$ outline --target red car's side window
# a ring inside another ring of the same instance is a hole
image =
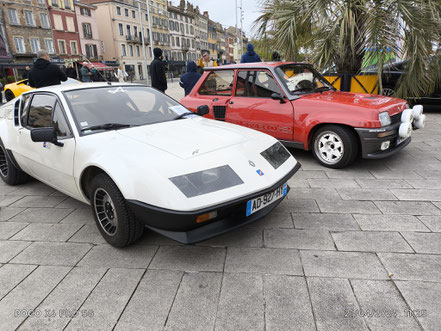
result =
[[[251,97],[270,98],[273,93],[283,94],[271,73],[265,70],[242,70],[238,72],[237,79],[236,90],[235,95],[241,97]]]
[[[217,95],[228,96],[232,95],[233,86],[234,78],[234,70],[217,70],[211,72],[207,77],[201,86],[199,90],[199,95]]]

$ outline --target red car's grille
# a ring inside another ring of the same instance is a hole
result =
[[[401,111],[400,113],[395,114],[391,116],[390,115],[391,120],[391,124],[393,124],[397,123],[401,121],[401,113],[402,115]]]
[[[225,121],[226,106],[213,106],[214,117],[216,120],[220,120]]]

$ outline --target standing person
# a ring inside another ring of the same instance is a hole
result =
[[[153,49],[154,59],[150,66],[150,72],[151,76],[152,86],[153,87],[165,93],[165,90],[167,90],[167,83],[164,64],[162,61],[163,57],[162,56],[163,51],[159,48],[155,48]]]
[[[78,79],[77,77],[77,73],[75,69],[75,67],[74,69],[72,63],[69,63],[67,69],[66,68],[66,73],[67,77],[73,78],[74,79]]]
[[[51,63],[47,51],[43,50],[39,50],[37,53],[37,59],[29,73],[29,86],[37,88],[53,85],[61,84],[61,81],[66,81],[67,77],[65,73],[61,70],[59,66]]]
[[[247,52],[241,56],[241,63],[248,63],[257,62],[261,62],[261,60],[258,54],[254,51],[254,47],[253,44],[249,43],[248,42],[247,48]]]
[[[28,79],[29,78],[29,74],[30,68],[31,67],[27,66],[26,65],[25,70],[22,75],[23,80],[24,79]]]
[[[94,66],[92,69],[92,71],[91,78],[92,82],[97,82],[101,81],[101,77],[98,71]]]
[[[217,62],[211,59],[210,56],[210,51],[206,50],[202,50],[201,53],[201,57],[199,60],[198,66],[202,69],[204,69],[204,67],[211,67],[218,66]]]
[[[85,61],[84,61],[80,70],[81,80],[83,82],[90,82],[91,80],[91,74],[87,66],[87,62]]]
[[[126,72],[124,71],[126,70],[123,70],[121,65],[117,67],[119,68],[118,69],[116,74],[115,75],[115,76],[118,80],[120,82],[125,82],[126,77],[128,76]]]
[[[196,72],[197,67],[195,62],[191,61],[187,63],[187,71],[188,72],[183,75],[182,75],[179,83],[182,88],[184,88],[185,94],[185,96],[189,94],[201,76],[202,75]]]

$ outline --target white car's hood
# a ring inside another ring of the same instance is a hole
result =
[[[136,127],[130,129],[120,130],[117,132],[124,137],[133,139],[139,142],[144,143],[162,150],[182,159],[186,159],[207,153],[213,151],[245,142],[250,138],[249,131],[245,136],[240,127],[226,126],[216,121],[208,120],[195,117],[188,119],[151,125]]]

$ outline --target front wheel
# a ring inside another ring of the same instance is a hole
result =
[[[107,242],[113,246],[118,247],[123,247],[131,244],[141,237],[144,227],[135,217],[133,213],[129,208],[121,192],[111,178],[105,174],[100,174],[92,179],[90,194],[91,205],[96,223],[100,232]]]
[[[354,134],[350,129],[335,125],[327,125],[318,129],[313,136],[313,152],[316,159],[323,165],[330,168],[343,168],[351,164],[357,156],[358,150],[358,145]]]
[[[14,99],[15,97],[14,93],[10,90],[6,90],[5,93],[5,99],[8,101],[10,101]]]

